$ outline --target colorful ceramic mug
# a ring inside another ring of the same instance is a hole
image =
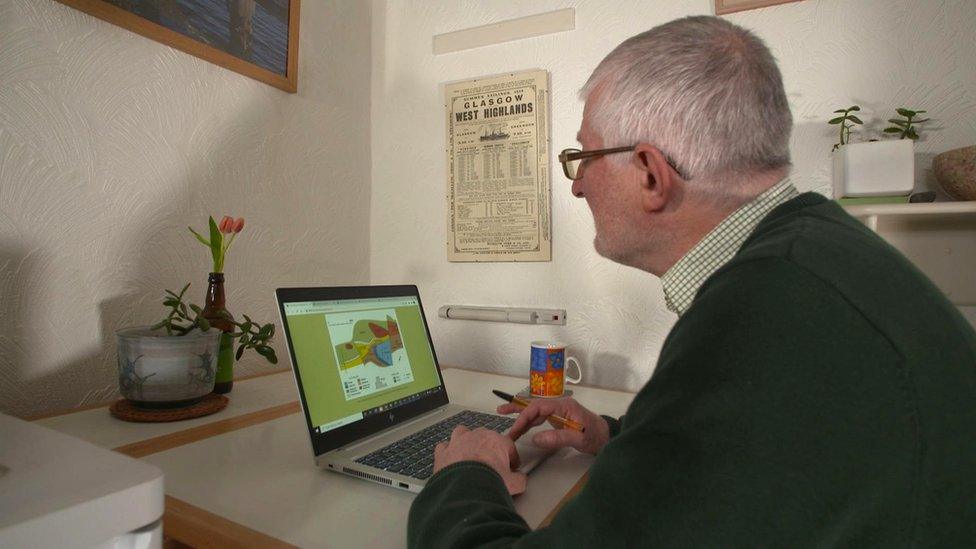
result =
[[[582,380],[582,373],[579,361],[573,357],[567,357],[565,345],[560,343],[547,341],[533,341],[531,345],[530,378],[530,394],[534,397],[561,397],[564,392],[564,383],[576,384]],[[566,363],[571,363],[575,365],[577,375],[573,377],[566,377],[565,372]]]

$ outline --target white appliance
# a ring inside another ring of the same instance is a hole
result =
[[[159,548],[162,544],[162,518],[164,507],[163,472],[156,467],[47,428],[0,414],[0,547],[87,547],[110,548]]]

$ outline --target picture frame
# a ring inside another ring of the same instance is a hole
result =
[[[765,7],[793,2],[797,2],[801,0],[715,0],[715,15],[721,15]]]
[[[300,0],[195,0],[191,3],[177,0],[58,0],[60,3],[227,69],[294,94],[298,88],[298,53],[300,10]]]

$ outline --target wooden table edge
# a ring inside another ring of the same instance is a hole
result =
[[[585,485],[588,479],[589,471],[587,470],[556,504],[550,512],[540,523],[537,528],[538,529],[548,527],[557,514],[561,511],[564,506],[580,492]]]
[[[265,534],[169,495],[166,495],[163,519],[164,537],[192,547],[259,547],[286,548],[297,547],[278,538]]]

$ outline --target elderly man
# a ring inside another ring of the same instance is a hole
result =
[[[559,156],[576,196],[585,198],[595,219],[595,249],[605,257],[661,277],[668,308],[680,315],[662,349],[655,371],[620,421],[596,415],[572,400],[536,401],[523,411],[508,435],[459,429],[435,451],[435,473],[411,508],[408,539],[411,546],[837,546],[973,545],[976,533],[976,335],[954,307],[909,262],[832,202],[812,193],[799,194],[788,179],[791,117],[776,63],[763,42],[747,31],[718,18],[692,17],[665,24],[625,41],[603,60],[585,86],[580,150],[566,150]],[[514,510],[511,496],[525,489],[525,478],[510,468],[517,460],[512,441],[554,412],[585,424],[586,431],[546,430],[532,439],[538,446],[571,447],[597,456],[586,485],[546,528],[532,532]],[[517,412],[508,404],[499,413]]]

